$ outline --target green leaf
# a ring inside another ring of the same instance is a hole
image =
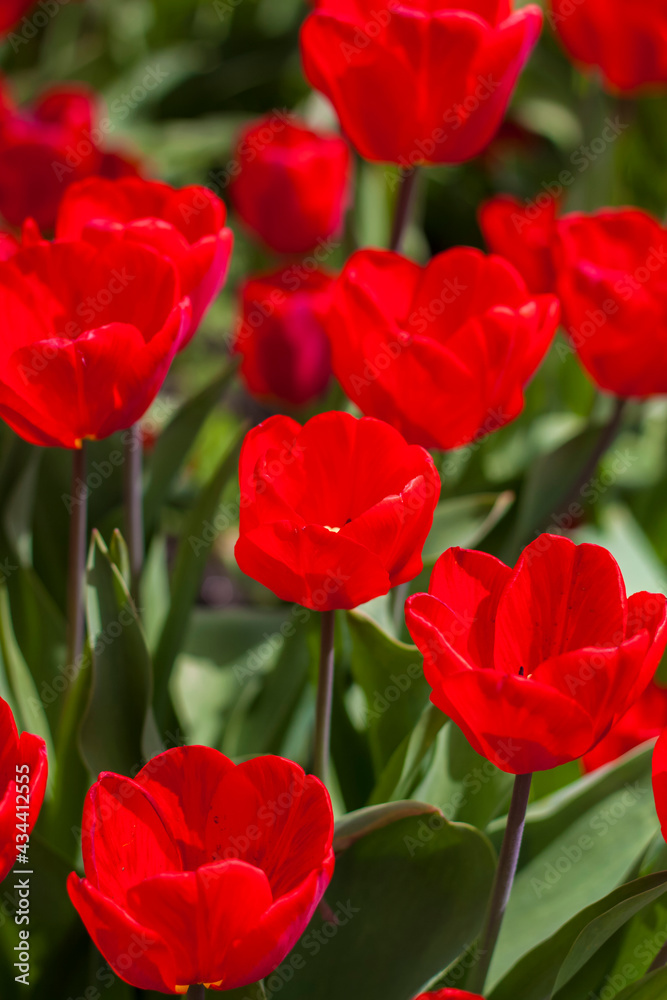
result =
[[[507,491],[499,494],[492,493],[452,498],[442,502],[436,507],[432,528],[423,550],[423,560],[426,565],[433,564],[442,553],[452,546],[475,548],[490,533],[506,514],[514,502],[515,496],[513,492]]]
[[[616,995],[615,1000],[663,1000],[667,994],[667,969],[660,969],[645,977],[641,982],[631,984]]]
[[[81,749],[85,760],[93,775],[106,770],[130,774],[139,767],[155,747],[147,747],[147,738],[150,734],[151,661],[138,615],[120,570],[111,560],[110,554],[99,533],[94,530],[89,552],[86,594],[86,604],[89,640],[92,653],[92,681],[88,706],[80,728]]]
[[[215,536],[213,532],[203,532],[204,527],[212,521],[221,495],[229,479],[236,472],[238,452],[245,430],[241,427],[210,481],[203,490],[197,503],[187,518],[176,557],[170,588],[171,597],[170,609],[163,628],[154,658],[155,700],[156,711],[159,720],[164,721],[169,715],[168,685],[174,663],[182,647],[188,627],[191,611],[197,597],[201,580]]]
[[[370,834],[375,831],[407,817],[428,814],[439,813],[438,809],[430,804],[409,800],[395,802],[372,806],[357,810],[344,816],[336,822],[334,837],[334,851],[338,853],[349,848],[359,839]]]
[[[577,914],[555,933],[523,957],[490,992],[488,1000],[515,1000],[519,996],[524,1000],[542,1000],[553,995],[556,990],[573,978],[612,935],[642,909],[667,892],[667,873],[660,873],[623,885]]]
[[[415,647],[401,642],[388,635],[369,617],[357,611],[348,613],[346,617],[352,641],[351,666],[353,676],[364,692],[367,704],[367,717],[370,735],[370,743],[376,775],[380,775],[405,736],[416,724],[428,700],[428,687],[424,678],[422,658]]]
[[[147,531],[151,530],[161,506],[166,502],[169,493],[201,429],[210,413],[217,404],[236,371],[236,364],[229,364],[216,378],[197,395],[185,403],[160,435],[146,468],[146,483],[144,495],[144,515]]]
[[[337,922],[320,909],[294,951],[267,982],[269,993],[282,982],[281,1000],[341,1000],[366,1000],[370,997],[399,1000],[414,996],[423,984],[458,957],[479,933],[495,868],[494,854],[486,838],[471,827],[448,823],[438,812],[404,819],[362,837],[338,858],[333,880],[325,895],[326,906],[336,916]]]

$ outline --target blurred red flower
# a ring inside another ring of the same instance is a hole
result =
[[[192,320],[181,347],[192,337],[208,307],[224,284],[232,251],[233,237],[231,230],[225,227],[226,209],[223,202],[206,187],[196,186],[175,189],[163,183],[134,177],[112,181],[93,177],[72,186],[67,190],[59,209],[56,232],[58,239],[72,240],[85,239],[101,246],[111,238],[119,238],[151,247],[173,263],[179,274],[182,294],[189,296],[192,307]]]
[[[0,213],[9,225],[20,226],[27,218],[34,217],[40,228],[49,230],[54,227],[59,203],[68,185],[92,174],[115,176],[137,173],[137,167],[119,154],[103,152],[99,145],[102,134],[97,125],[97,99],[93,92],[81,85],[53,87],[42,93],[31,107],[17,108],[11,99],[4,83],[0,84]]]
[[[543,535],[525,549],[514,570],[486,553],[451,548],[436,562],[428,593],[411,596],[405,608],[408,628],[425,659],[424,667],[433,703],[453,719],[477,751],[508,773],[521,774],[546,770],[581,757],[591,751],[647,689],[667,643],[667,598],[643,592],[627,598],[620,570],[610,553],[597,545],[577,545],[561,536]]]
[[[435,256],[425,268],[392,252],[362,249],[350,258],[335,286],[327,327],[331,343],[333,371],[349,397],[366,415],[378,417],[395,426],[409,442],[440,449],[453,449],[500,428],[518,416],[524,406],[523,389],[545,356],[555,333],[560,314],[555,296],[531,296],[518,272],[506,261],[470,248],[457,248]]]
[[[36,0],[3,0],[0,10],[0,36],[5,35],[11,31],[22,19],[36,3]]]
[[[469,992],[450,988],[446,988],[437,991],[421,994],[414,1000],[484,1000],[477,994],[473,994]]]
[[[12,712],[8,704],[0,698],[0,882],[8,875],[19,854],[18,846],[27,844],[39,814],[43,800],[47,781],[48,765],[45,741],[38,736],[25,732],[19,736]]]
[[[592,751],[584,756],[582,763],[586,772],[592,771],[608,763],[612,762],[639,745],[658,736],[667,726],[667,688],[653,681],[640,698]]]
[[[421,163],[458,163],[477,155],[490,142],[501,123],[519,75],[537,41],[542,26],[542,13],[537,5],[528,5],[513,13],[511,0],[461,0],[455,5],[446,0],[349,0],[343,3],[325,0],[306,20],[302,28],[301,45],[305,73],[310,83],[332,101],[346,134],[362,156],[370,160],[396,163],[406,168]]]
[[[103,438],[136,422],[144,413],[159,390],[190,319],[189,301],[180,297],[178,276],[170,262],[146,246],[116,240],[101,250],[84,241],[43,243],[19,250],[12,258],[0,263],[0,311],[2,330],[0,341],[0,416],[21,436],[35,444],[78,448],[84,438]]]
[[[605,210],[591,215],[575,214],[566,216],[558,223],[554,251],[558,286],[567,332],[583,366],[598,386],[621,397],[644,397],[667,392],[667,253],[665,249],[666,230],[658,221],[641,210],[628,208],[619,210]]]
[[[241,135],[235,154],[236,170],[230,186],[230,195],[235,209],[242,221],[274,252],[289,254],[306,253],[341,232],[350,196],[351,174],[351,157],[348,145],[340,136],[313,130],[302,123],[273,114],[251,123]]]
[[[351,609],[418,575],[422,567],[421,551],[431,526],[441,482],[432,460],[423,448],[408,445],[398,432],[381,421],[368,418],[357,419],[347,413],[329,412],[312,417],[303,427],[289,417],[274,416],[248,432],[240,458],[241,513],[240,534],[235,551],[239,568],[282,598],[316,610]]]
[[[104,772],[89,792],[84,810],[82,835],[85,878],[69,875],[68,893],[96,946],[120,978],[137,988],[184,994],[190,985],[205,983],[210,989],[229,990],[251,984],[271,974],[298,941],[329,882],[334,868],[332,807],[326,789],[315,776],[306,776],[300,767],[282,758],[267,756],[235,764],[216,750],[195,745],[169,750],[152,759],[134,779]],[[143,947],[132,947],[138,935]]]
[[[479,212],[479,223],[486,242],[492,253],[497,254],[510,261],[523,278],[529,291],[535,295],[555,292],[555,272],[553,262],[553,244],[555,239],[558,202],[544,193],[533,203],[528,205],[508,195],[501,195],[488,200],[481,205]]]
[[[306,273],[304,278],[298,278],[287,268],[250,279],[240,288],[242,313],[239,319],[233,350],[242,356],[240,374],[248,389],[255,396],[283,402],[289,405],[300,406],[320,396],[325,390],[331,378],[330,346],[324,327],[324,318],[330,306],[333,277],[320,270]]]
[[[632,92],[647,85],[667,83],[667,9],[661,0],[588,0],[575,4],[568,0],[550,0],[548,19],[570,57],[584,67],[595,67],[600,70],[607,85],[618,92]]]

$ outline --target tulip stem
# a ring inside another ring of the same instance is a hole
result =
[[[84,634],[84,586],[86,570],[87,544],[87,506],[85,441],[79,449],[73,450],[72,463],[71,500],[72,506],[70,514],[67,599],[67,667],[78,665],[82,653]]]
[[[418,166],[407,169],[401,167],[400,174],[400,186],[397,198],[390,243],[390,250],[400,252],[405,234],[412,215],[416,197],[419,171]]]
[[[314,772],[324,784],[328,784],[329,771],[330,741],[334,672],[334,647],[335,611],[327,611],[321,613],[321,639],[315,729]]]
[[[532,774],[516,775],[506,828],[481,939],[481,949],[479,961],[472,971],[467,988],[474,993],[483,993],[489,969],[504,917],[517,868],[523,834],[532,778]]]
[[[665,944],[655,958],[652,963],[647,972],[647,974],[657,971],[667,966],[667,944]]]
[[[206,994],[206,990],[204,984],[192,984],[189,989],[187,996],[193,1000],[204,1000]]]
[[[135,602],[139,607],[139,588],[144,559],[143,480],[143,452],[141,428],[136,424],[126,432],[125,443],[124,486],[125,521],[126,538],[129,554],[130,567],[131,593]]]

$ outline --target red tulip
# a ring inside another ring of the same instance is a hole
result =
[[[519,75],[537,41],[543,18],[538,6],[531,4],[513,13],[511,0],[461,0],[456,5],[446,0],[348,0],[343,5],[329,0],[307,17],[302,29],[301,44],[305,73],[310,83],[332,101],[347,136],[362,155],[370,160],[395,163],[407,167],[420,163],[458,163],[477,155],[490,142],[501,123]]]
[[[582,66],[599,68],[608,87],[621,92],[632,92],[647,85],[667,84],[667,9],[661,0],[586,0],[582,2],[567,0],[551,0],[548,19],[570,57]]]
[[[320,781],[289,761],[268,756],[235,765],[219,752],[205,747],[189,746],[164,752],[150,761],[133,780],[104,772],[88,794],[83,816],[84,879],[72,872],[68,881],[69,895],[99,951],[121,979],[141,989],[184,994],[190,985],[203,983],[215,990],[230,990],[253,983],[271,974],[298,941],[330,880],[334,868],[332,810],[328,793]]]
[[[316,610],[351,609],[418,575],[422,567],[421,552],[432,523],[441,483],[430,456],[422,448],[408,445],[398,432],[382,422],[368,418],[358,420],[346,413],[328,412],[314,417],[303,427],[288,417],[274,416],[249,432],[243,445],[240,462],[241,505],[240,534],[235,551],[239,568],[284,599]]]
[[[88,242],[42,243],[19,250],[10,260],[0,263],[0,416],[20,435],[34,444],[78,448],[84,438],[103,438],[118,430],[128,428],[142,416],[158,392],[189,321],[189,300],[180,300],[178,277],[171,263],[149,248],[116,240],[100,251]]]
[[[177,190],[162,183],[133,177],[113,181],[93,177],[70,187],[64,197],[59,210],[56,233],[58,238],[71,240],[86,239],[100,244],[117,237],[151,247],[173,263],[179,274],[182,293],[190,298],[192,309],[192,322],[185,338],[186,343],[195,332],[206,310],[223,285],[229,265],[233,241],[232,231],[225,227],[226,210],[223,202],[205,187],[193,186]]]
[[[333,277],[320,270],[308,273],[300,280],[289,269],[250,279],[241,288],[242,311],[233,349],[243,357],[240,373],[249,391],[254,395],[298,406],[313,400],[323,393],[331,378],[330,346],[324,327],[324,318],[330,305]]]
[[[667,274],[666,231],[657,220],[637,209],[607,210],[591,215],[576,214],[565,217],[558,223],[554,254],[558,279],[558,288],[568,333],[583,366],[599,387],[622,397],[644,397],[667,392]]]
[[[346,142],[339,136],[312,130],[304,125],[273,114],[252,123],[242,134],[235,154],[236,174],[230,186],[230,195],[237,213],[246,225],[271,249],[279,253],[295,254],[308,252],[318,244],[341,232],[350,194],[351,172],[351,156]]]
[[[521,277],[508,262],[473,249],[459,248],[437,255],[425,269],[390,251],[361,250],[351,257],[336,284],[328,325],[334,373],[350,398],[365,414],[382,418],[400,430],[409,442],[440,449],[454,449],[505,425],[518,416],[523,407],[523,388],[539,366],[554,336],[559,316],[558,301],[552,296],[530,296]]]
[[[25,732],[19,736],[10,706],[0,698],[0,882],[8,875],[20,853],[29,855],[28,851],[20,852],[19,847],[28,845],[29,837],[37,820],[43,800],[47,781],[48,764],[45,742],[38,736]]]
[[[504,195],[493,198],[482,204],[479,213],[480,226],[490,250],[510,261],[523,278],[529,291],[535,295],[555,292],[555,272],[553,262],[553,251],[558,203],[544,192],[534,203],[527,205],[517,199]]]
[[[652,764],[653,778],[653,790],[656,807],[662,830],[663,837],[667,840],[667,730],[665,730],[659,738],[654,751]]]
[[[484,1000],[479,995],[456,989],[447,988],[432,992],[421,994],[414,1000]]]
[[[0,35],[4,35],[11,31],[31,9],[35,4],[36,0],[4,0],[0,9]]]
[[[125,171],[136,169],[116,154],[104,154],[98,146],[103,133],[97,126],[97,100],[94,94],[80,84],[50,88],[40,95],[33,107],[17,109],[3,86],[0,97],[0,213],[9,224],[19,226],[29,217],[34,218],[42,229],[53,229],[60,200],[69,185],[91,174],[119,171],[121,162]]]
[[[411,596],[406,606],[407,627],[425,658],[425,672],[433,703],[453,719],[476,750],[505,771],[516,774],[546,770],[581,757],[592,750],[646,690],[667,643],[667,598],[643,592],[627,598],[620,570],[610,553],[597,545],[578,545],[560,536],[542,535],[526,549],[513,571],[491,555],[451,548],[436,562],[428,594]]]
[[[590,772],[617,759],[634,748],[658,736],[667,726],[667,689],[652,681],[642,696],[594,749],[584,757],[582,763],[585,771]]]

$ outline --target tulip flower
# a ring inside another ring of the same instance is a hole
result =
[[[543,21],[539,6],[528,5],[513,13],[511,0],[461,0],[456,4],[442,0],[404,0],[396,4],[385,0],[347,0],[344,4],[326,0],[305,21],[300,38],[305,73],[310,83],[333,103],[345,133],[361,155],[370,160],[394,163],[407,168],[423,163],[459,163],[480,153],[498,130],[518,78],[538,38]]]
[[[347,144],[340,136],[313,130],[296,120],[283,118],[273,114],[254,122],[243,131],[234,156],[236,167],[229,193],[235,209],[244,224],[274,252],[287,254],[305,253],[341,233],[350,196],[351,158]]]
[[[285,759],[268,756],[235,764],[216,750],[193,745],[170,750],[152,759],[133,780],[105,772],[91,788],[85,804],[82,835],[85,878],[70,874],[68,893],[95,944],[116,974],[131,986],[171,994],[184,994],[194,984],[221,991],[243,987],[269,976],[291,950],[307,926],[333,872],[333,819],[330,798],[319,780]]]
[[[664,362],[667,349],[667,256],[664,245],[667,231],[658,221],[640,209],[605,210],[591,215],[577,214],[566,216],[558,223],[554,251],[559,293],[568,334],[582,364],[597,386],[620,397],[646,397],[667,392],[667,367]]]
[[[466,445],[517,418],[523,407],[523,389],[543,359],[555,334],[559,316],[558,302],[554,296],[531,296],[518,272],[505,260],[468,248],[458,248],[438,255],[424,268],[394,253],[365,249],[353,254],[337,281],[327,327],[331,343],[333,371],[350,399],[367,415],[381,418],[396,427],[408,441],[428,448],[451,449]]]
[[[587,0],[581,3],[573,3],[568,0],[550,0],[548,19],[569,56],[582,67],[599,69],[608,88],[616,92],[631,93],[646,86],[667,84],[667,10],[661,0],[640,0],[636,3],[625,0]]]
[[[72,240],[85,239],[100,245],[112,238],[119,238],[151,247],[173,263],[179,274],[182,294],[191,298],[192,320],[181,346],[185,346],[196,330],[206,310],[223,285],[228,269],[233,243],[232,231],[225,227],[226,211],[224,203],[205,187],[191,186],[178,190],[159,182],[133,177],[113,181],[92,177],[70,187],[62,200],[58,215],[56,234],[59,239]]]
[[[237,328],[233,350],[242,356],[240,374],[249,392],[261,399],[276,400],[294,406],[300,406],[322,395],[331,379],[330,347],[324,326],[325,315],[330,305],[333,277],[320,270],[308,273],[304,279],[297,279],[288,268],[250,279],[241,287],[242,314]]]
[[[589,772],[616,760],[634,748],[659,736],[662,731],[667,728],[667,688],[659,684],[654,680],[649,685],[644,693],[640,698],[610,731],[595,748],[583,757],[582,764],[584,771]]]
[[[479,995],[456,989],[446,988],[437,991],[420,994],[415,1000],[484,1000]]]
[[[74,84],[51,88],[40,95],[32,106],[19,109],[14,105],[4,84],[0,83],[0,213],[9,225],[20,226],[27,218],[34,218],[41,229],[51,230],[55,224],[58,207],[63,194],[69,185],[91,174],[118,176],[123,173],[136,173],[136,167],[117,153],[104,153],[98,144],[103,134],[97,126],[97,97],[84,86]]]
[[[0,13],[0,35],[5,35],[11,31],[31,9],[35,5],[35,0],[4,0]]]
[[[0,341],[0,416],[22,437],[35,444],[78,449],[85,438],[101,439],[136,422],[145,412],[159,390],[190,319],[188,299],[181,299],[178,276],[170,262],[148,247],[116,240],[101,250],[84,241],[43,243],[19,250],[12,258],[0,263],[0,312],[3,332]]]
[[[40,811],[46,788],[48,765],[45,741],[38,736],[25,732],[19,735],[11,709],[5,701],[0,698],[0,882],[8,875],[20,853],[29,857],[29,850],[20,851],[21,846],[26,848]]]
[[[534,295],[553,293],[555,289],[555,272],[553,262],[553,247],[556,231],[557,201],[544,193],[532,203],[527,205],[517,199],[504,195],[497,196],[483,203],[479,212],[479,222],[486,242],[492,253],[502,256],[512,264],[523,278],[529,291]]]
[[[390,588],[413,579],[422,569],[421,551],[430,529],[441,483],[431,458],[423,448],[408,445],[401,435],[383,422],[369,418],[357,419],[347,413],[329,412],[312,417],[303,427],[289,417],[274,416],[249,432],[243,445],[240,461],[241,506],[240,535],[235,552],[240,569],[275,592],[280,598],[320,611],[350,609],[388,592]]]
[[[505,771],[521,776],[573,761],[592,751],[647,689],[667,643],[667,598],[642,592],[628,598],[618,565],[608,551],[596,545],[579,545],[559,536],[542,535],[525,550],[513,571],[491,555],[450,548],[435,564],[428,593],[410,597],[405,610],[409,630],[423,655],[426,678],[432,690],[431,700],[462,729],[474,749]]]

